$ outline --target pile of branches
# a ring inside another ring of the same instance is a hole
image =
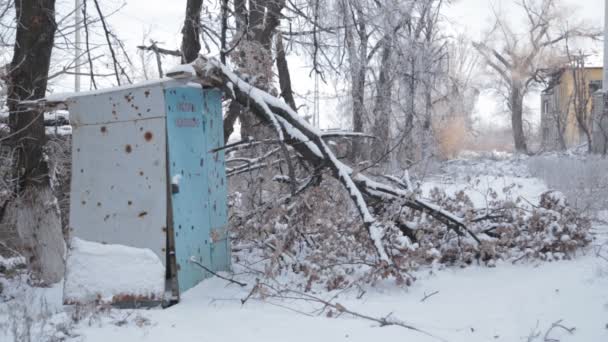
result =
[[[275,131],[276,137],[263,141],[246,141],[227,145],[224,149],[228,156],[227,176],[240,176],[236,188],[250,190],[232,193],[231,228],[237,262],[243,269],[271,278],[289,273],[300,275],[294,278],[305,291],[318,283],[330,290],[341,288],[363,281],[371,282],[390,277],[405,285],[414,280],[410,273],[421,265],[467,265],[475,262],[494,265],[497,260],[521,260],[525,258],[556,259],[568,258],[579,248],[589,243],[589,222],[568,206],[562,196],[554,192],[544,194],[539,207],[495,200],[484,210],[476,210],[464,192],[450,197],[437,188],[426,201],[408,180],[390,176],[371,177],[346,165],[330,147],[329,138],[300,118],[294,110],[282,100],[253,86],[218,61],[201,57],[191,65],[196,78],[204,85],[223,89],[226,96],[253,113]],[[268,146],[253,157],[234,156],[240,149],[262,145]]]
[[[568,259],[591,242],[590,221],[568,205],[560,193],[552,191],[542,194],[540,206],[495,199],[484,210],[476,209],[464,191],[449,196],[437,187],[430,192],[430,201],[453,212],[480,238],[481,244],[469,236],[462,236],[451,230],[446,230],[442,224],[425,213],[402,206],[398,201],[381,205],[375,208],[386,229],[382,242],[393,263],[390,268],[384,267],[374,253],[374,247],[358,217],[354,207],[335,180],[327,177],[317,186],[312,187],[286,205],[273,201],[272,191],[267,192],[267,203],[275,203],[260,210],[248,210],[239,192],[232,193],[230,227],[236,264],[239,271],[252,273],[261,278],[287,280],[291,287],[306,291],[314,287],[322,287],[329,291],[364,284],[372,284],[386,278],[394,279],[398,284],[408,285],[415,281],[414,272],[422,267],[442,268],[448,266],[465,267],[471,265],[495,266],[498,262],[550,261]]]

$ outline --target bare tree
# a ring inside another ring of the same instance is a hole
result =
[[[17,152],[14,167],[16,197],[6,210],[5,220],[15,226],[24,246],[23,250],[29,259],[34,274],[44,283],[53,283],[62,279],[64,267],[63,256],[65,248],[61,228],[61,220],[56,200],[51,187],[51,175],[44,151],[44,147],[46,140],[43,113],[38,110],[27,109],[20,105],[20,101],[39,99],[45,96],[56,27],[55,16],[55,0],[23,0],[15,2],[15,11],[18,24],[16,34],[14,53],[10,67],[9,80],[10,136],[1,139],[7,139]]]
[[[547,71],[544,78],[545,88],[542,92],[541,97],[541,134],[542,148],[551,150],[557,148],[563,150],[567,148],[565,136],[568,120],[568,115],[572,100],[571,94],[563,94],[558,89],[560,80],[567,71],[567,66],[558,66],[556,69]],[[562,106],[560,96],[567,96],[566,101],[566,106]]]
[[[198,56],[201,46],[200,39],[201,31],[200,27],[201,25],[200,20],[202,8],[203,0],[187,0],[186,14],[182,31],[182,42],[181,46],[182,56],[182,63],[189,63],[195,60]]]
[[[350,0],[342,0],[340,4],[343,16],[345,31],[345,39],[350,66],[352,107],[352,129],[356,132],[363,132],[364,128],[364,119],[366,110],[365,105],[365,94],[366,74],[368,63],[368,43],[370,34],[364,7],[364,1]],[[352,145],[351,158],[354,159],[360,158],[362,153],[359,140],[354,140]]]
[[[473,44],[483,57],[488,66],[493,70],[498,77],[505,92],[508,108],[510,112],[515,148],[517,152],[528,153],[528,147],[525,136],[523,118],[525,97],[538,81],[541,70],[549,67],[551,52],[557,44],[569,38],[598,37],[598,31],[587,28],[581,23],[564,28],[562,24],[566,12],[562,9],[560,0],[522,0],[521,7],[526,18],[526,25],[523,32],[519,32],[512,20],[507,20],[505,16],[498,12],[494,12],[495,22],[494,26],[490,31],[486,41]]]
[[[589,81],[587,78],[585,63],[585,55],[581,52],[574,56],[570,51],[567,43],[566,45],[566,49],[570,65],[569,67],[573,83],[573,87],[570,101],[569,102],[568,113],[572,110],[579,128],[585,136],[587,142],[588,152],[591,153],[593,145],[592,142],[592,118],[590,106],[592,95],[589,88]]]

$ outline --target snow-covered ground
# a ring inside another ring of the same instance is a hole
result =
[[[438,341],[519,341],[608,342],[608,258],[608,224],[596,221],[593,230],[596,241],[572,260],[553,262],[523,261],[516,263],[498,263],[495,267],[473,266],[465,268],[423,269],[415,274],[417,281],[406,289],[388,281],[369,288],[330,293],[322,292],[315,295],[338,303],[349,310],[380,318],[388,315],[430,333],[433,337],[397,326],[380,327],[378,323],[344,314],[329,318],[318,312],[320,305],[293,299],[248,300],[243,306],[240,301],[248,296],[255,279],[238,278],[251,286],[242,288],[219,279],[209,279],[184,294],[180,303],[168,309],[132,310],[91,310],[61,306],[62,284],[49,289],[34,289],[18,282],[6,283],[5,296],[9,300],[0,306],[0,341],[11,341],[11,327],[20,327],[24,316],[35,315],[34,322],[47,322],[43,333],[33,329],[34,340],[50,340],[48,336],[86,341],[258,341]],[[501,196],[514,198],[520,196],[533,203],[538,201],[539,194],[548,188],[542,180],[532,177],[526,168],[526,160],[497,158],[501,160],[458,160],[444,164],[441,173],[427,177],[423,193],[436,185],[453,192],[464,189],[478,206],[484,206],[489,188],[493,188]],[[608,211],[598,216],[608,220]],[[563,328],[574,328],[570,332]]]

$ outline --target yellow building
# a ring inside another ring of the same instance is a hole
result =
[[[587,142],[586,134],[577,121],[575,107],[575,84],[579,84],[584,88],[581,92],[580,101],[586,104],[585,120],[590,130],[592,126],[592,94],[602,88],[603,67],[572,68],[567,66],[555,71],[550,75],[548,87],[541,92],[541,122],[542,144],[545,149],[551,150],[575,146]]]

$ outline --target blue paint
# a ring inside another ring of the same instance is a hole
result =
[[[227,221],[227,189],[224,158],[224,151],[212,152],[210,151],[224,145],[223,121],[221,103],[221,93],[217,90],[204,90],[204,108],[205,118],[204,125],[207,129],[206,140],[206,144],[209,152],[207,157],[209,169],[208,187],[209,203],[209,219],[212,236],[211,255],[212,267],[213,271],[228,270],[230,266],[229,261],[230,259],[226,229]]]
[[[180,293],[192,287],[210,275],[189,261],[192,257],[205,266],[213,270],[227,270],[230,264],[228,242],[225,232],[227,220],[226,196],[227,194],[223,152],[217,153],[209,152],[214,148],[223,146],[223,130],[220,92],[216,90],[209,90],[191,87],[180,87],[165,89],[165,100],[167,112],[167,126],[169,169],[169,179],[178,184],[176,192],[172,194],[173,223],[175,235],[176,260],[178,265],[178,280]]]

